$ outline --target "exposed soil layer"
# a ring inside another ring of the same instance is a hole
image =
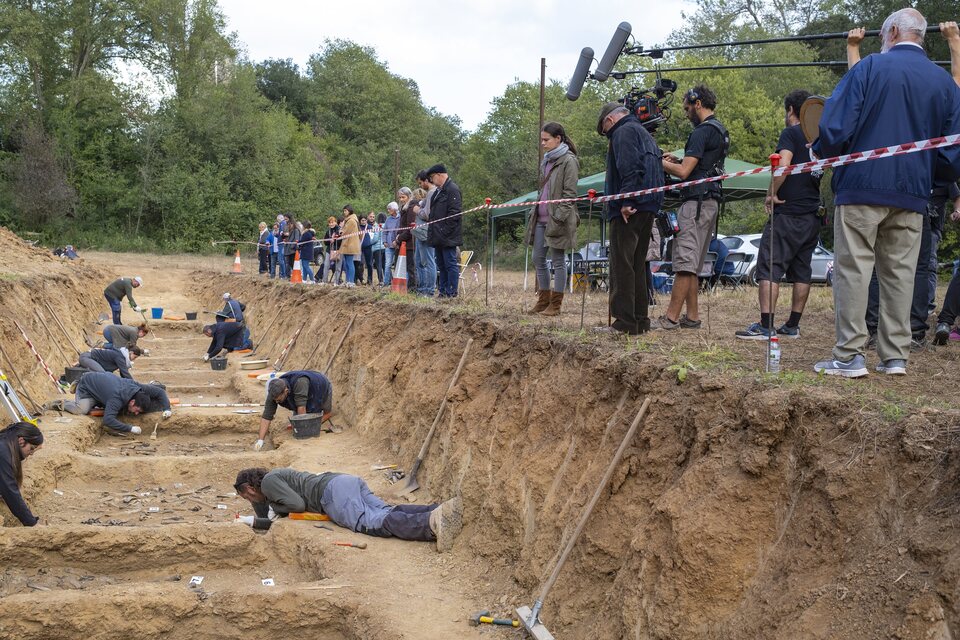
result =
[[[95,419],[50,413],[41,422],[48,442],[25,466],[24,495],[49,526],[5,529],[0,541],[0,638],[149,637],[474,638],[513,632],[467,627],[466,618],[481,608],[506,616],[519,604],[531,604],[642,401],[649,394],[655,403],[544,606],[543,620],[558,638],[873,638],[951,638],[960,624],[956,409],[896,395],[905,385],[897,380],[890,389],[785,376],[775,381],[701,362],[696,331],[668,339],[687,342],[679,359],[629,344],[554,332],[465,306],[398,302],[391,297],[270,282],[255,277],[190,273],[158,260],[154,266],[136,263],[148,283],[138,301],[171,309],[215,309],[224,290],[246,303],[259,358],[275,360],[295,330],[305,327],[284,368],[330,368],[336,424],[345,432],[295,441],[279,412],[264,453],[251,452],[259,415],[234,414],[230,408],[176,409],[151,441],[156,414],[130,419],[145,431],[136,439],[105,436]],[[308,522],[279,522],[264,536],[228,522],[245,505],[231,494],[233,477],[242,466],[291,466],[312,471],[337,470],[362,475],[378,495],[388,496],[393,487],[374,465],[394,463],[408,469],[441,402],[468,337],[475,342],[420,473],[417,503],[464,496],[466,526],[451,554],[438,555],[426,544],[362,537],[335,526],[328,532]],[[0,240],[21,255],[0,268],[21,275],[0,280],[0,292],[25,308],[41,297],[55,306],[74,340],[98,332],[88,321],[104,310],[101,287],[140,257],[110,255],[86,264],[54,264],[5,235]],[[261,402],[265,390],[237,366],[248,355],[231,355],[228,370],[216,373],[200,360],[208,342],[197,337],[202,323],[150,321],[154,331],[141,343],[152,351],[133,368],[138,379],[160,379],[182,398],[219,393],[224,402]],[[39,402],[55,395],[7,317],[0,313],[0,339]],[[28,329],[45,358],[59,359],[36,322]],[[367,551],[332,546],[333,540],[368,541]],[[193,575],[205,575],[199,590],[186,585]],[[336,352],[342,333],[353,317],[352,329]]]

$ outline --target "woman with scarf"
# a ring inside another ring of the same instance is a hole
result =
[[[17,422],[0,431],[0,502],[4,503],[8,511],[24,526],[35,526],[39,520],[31,511],[21,495],[20,488],[22,484],[22,463],[36,451],[43,443],[43,434],[36,426],[25,422]],[[4,513],[0,510],[0,524],[12,524],[12,522],[5,522]]]
[[[526,243],[533,246],[533,258],[537,279],[538,301],[529,313],[547,316],[559,316],[567,280],[565,261],[565,252],[573,249],[576,241],[576,231],[580,221],[575,202],[557,204],[539,204],[535,209],[526,233]],[[577,197],[577,184],[579,177],[579,165],[574,144],[569,138],[561,125],[555,122],[549,122],[544,125],[541,132],[541,146],[545,152],[540,168],[540,191],[538,200],[555,200]],[[554,272],[552,285],[546,262],[549,253]]]

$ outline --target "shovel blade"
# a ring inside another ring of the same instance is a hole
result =
[[[516,609],[516,613],[527,635],[535,640],[555,640],[554,636],[546,628],[538,619],[530,623],[530,619],[532,612],[530,607],[522,606]]]
[[[398,497],[403,496],[418,490],[420,487],[415,475],[409,475],[407,478],[403,486],[398,489],[394,494]]]

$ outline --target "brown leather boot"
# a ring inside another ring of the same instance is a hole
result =
[[[546,316],[559,316],[564,295],[564,292],[551,292],[550,301],[549,306],[539,315]]]
[[[551,290],[541,290],[537,292],[538,294],[538,300],[534,307],[527,314],[536,314],[543,311],[549,307]]]

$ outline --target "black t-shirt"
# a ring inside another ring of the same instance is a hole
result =
[[[796,215],[817,214],[820,206],[820,181],[823,174],[822,169],[818,171],[787,176],[777,193],[778,198],[784,200],[784,204],[775,206],[774,214]],[[777,146],[777,153],[788,149],[792,154],[791,164],[810,162],[810,157],[806,139],[799,124],[784,129],[781,133]]]
[[[724,148],[724,139],[717,126],[701,124],[693,129],[685,145],[684,156],[697,157],[699,161],[686,180],[695,180],[708,177],[713,167],[709,160],[705,162],[704,157],[713,158]],[[721,194],[720,181],[707,184],[700,188],[705,188],[704,198],[720,198]],[[685,199],[694,193],[696,189],[685,190],[682,195]],[[706,120],[714,119],[716,116],[709,116]]]

